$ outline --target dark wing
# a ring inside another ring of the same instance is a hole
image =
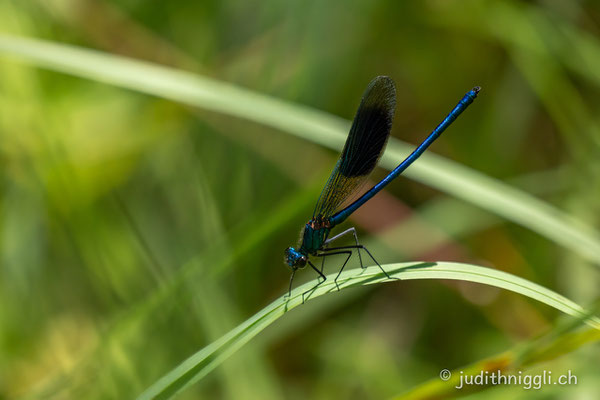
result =
[[[380,76],[372,80],[365,91],[355,117],[342,153],[316,205],[313,218],[321,217],[326,218],[334,214],[342,205],[347,200],[357,193],[375,167],[385,148],[390,132],[395,109],[396,96],[394,83],[390,77]]]

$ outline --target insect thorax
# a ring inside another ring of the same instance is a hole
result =
[[[305,226],[303,231],[301,249],[310,254],[314,254],[322,247],[328,236],[331,229],[331,225],[329,220],[318,218],[310,220]]]

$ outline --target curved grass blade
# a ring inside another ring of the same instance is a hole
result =
[[[157,381],[137,398],[139,399],[167,399],[206,375],[251,339],[284,314],[302,303],[302,293],[316,285],[317,281],[313,280],[295,289],[288,301],[279,298],[249,319],[220,338],[193,355]],[[600,318],[590,318],[583,308],[570,300],[544,287],[504,272],[488,268],[467,264],[439,262],[435,263],[412,262],[386,265],[382,266],[390,276],[401,280],[424,279],[445,279],[466,281],[480,283],[512,291],[548,305],[562,312],[577,318],[583,318],[587,324],[600,331]],[[365,269],[357,269],[344,272],[338,281],[340,289],[361,285],[374,284],[389,281],[377,266],[373,266]],[[336,290],[333,274],[311,294],[310,298],[314,298]]]
[[[270,126],[333,149],[340,149],[344,144],[349,127],[348,121],[317,110],[269,97],[226,83],[174,69],[66,45],[4,35],[0,35],[0,52],[15,56],[37,66],[126,88],[214,111],[246,119]],[[522,191],[441,157],[430,153],[424,155],[406,172],[406,176],[464,200],[530,229],[576,253],[600,266],[600,234],[588,225],[573,219],[556,208]],[[393,168],[409,154],[412,147],[392,138],[382,161],[383,167]]]

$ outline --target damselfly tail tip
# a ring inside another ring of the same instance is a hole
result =
[[[477,94],[481,91],[481,87],[480,86],[476,86],[471,90],[473,91]]]

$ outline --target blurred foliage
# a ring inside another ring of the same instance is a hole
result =
[[[4,57],[0,61],[0,332],[0,398],[134,398],[171,368],[265,306],[285,290],[289,271],[282,266],[282,251],[296,239],[335,160],[336,153],[268,127],[88,80],[37,69]],[[600,5],[583,1],[367,1],[159,2],[83,0],[0,1],[0,32],[72,44],[187,70],[351,119],[368,80],[383,73],[395,79],[399,96],[393,135],[417,144],[467,89],[479,83],[484,89],[476,104],[435,144],[432,151],[530,192],[597,229],[600,221],[600,122],[598,115],[600,72]],[[557,315],[555,311],[512,294],[468,283],[413,281],[345,291],[316,299],[286,315],[207,377],[183,393],[182,398],[383,398],[402,393],[448,369],[477,362],[550,330]],[[400,178],[351,220],[383,263],[406,259],[451,260],[490,265],[538,283],[584,304],[598,297],[598,270],[583,258],[530,231],[415,182]],[[600,391],[597,343],[536,366],[560,374],[570,369],[580,378],[577,387],[546,387],[536,392],[505,386],[474,396],[526,398],[596,397]]]

